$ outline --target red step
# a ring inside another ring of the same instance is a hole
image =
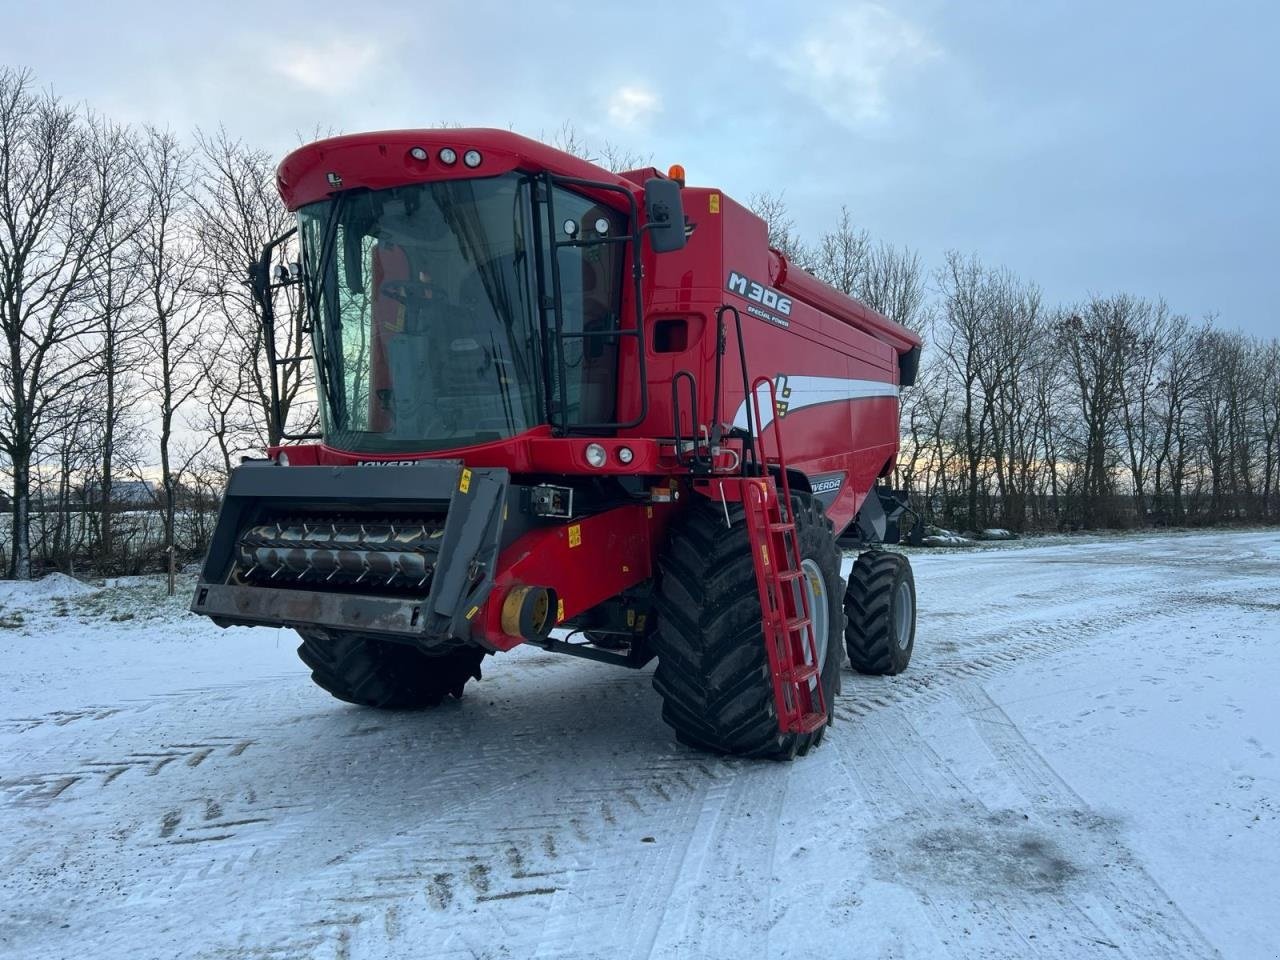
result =
[[[793,719],[788,727],[784,728],[786,732],[808,734],[818,731],[827,721],[827,713],[806,712]]]
[[[782,682],[797,684],[806,682],[813,679],[818,676],[819,672],[817,665],[807,663],[783,672],[781,676]]]

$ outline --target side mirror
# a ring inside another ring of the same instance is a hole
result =
[[[649,232],[651,245],[655,253],[673,252],[682,249],[686,242],[680,184],[673,180],[654,177],[645,182],[644,193],[646,222],[645,229]]]

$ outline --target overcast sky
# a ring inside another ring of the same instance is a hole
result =
[[[917,248],[933,266],[947,247],[970,251],[1040,283],[1052,302],[1119,290],[1167,298],[1175,309],[1196,316],[1216,310],[1225,324],[1260,334],[1280,334],[1276,297],[1280,251],[1280,4],[1263,2],[890,2],[730,3],[631,3],[343,2],[153,4],[116,0],[110,3],[27,3],[3,16],[0,63],[32,67],[43,84],[119,119],[187,128],[219,125],[281,154],[313,130],[340,132],[441,123],[509,126],[535,136],[571,121],[588,139],[607,140],[649,156],[659,167],[681,161],[693,183],[718,186],[741,200],[759,190],[783,191],[802,234],[810,239],[831,226],[842,203],[877,237]]]

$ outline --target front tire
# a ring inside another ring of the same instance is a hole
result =
[[[803,754],[821,741],[826,726],[810,734],[780,734],[753,562],[742,507],[730,507],[731,526],[726,529],[723,505],[696,496],[683,515],[675,521],[660,563],[661,574],[656,593],[658,625],[652,641],[659,660],[652,683],[663,699],[663,717],[682,743],[712,752],[762,758],[786,759]],[[822,666],[820,678],[829,718],[839,685],[842,582],[839,573],[839,552],[821,504],[805,494],[791,498],[802,565],[809,575],[815,626],[825,622],[825,637],[815,637]]]
[[[876,550],[859,555],[850,574],[844,604],[846,618],[845,645],[852,666],[857,672],[873,675],[895,675],[906,669],[913,653],[916,618],[916,598],[913,574],[908,559],[900,554]]]
[[[408,709],[437,706],[448,696],[460,698],[469,679],[481,679],[480,663],[485,651],[465,646],[436,656],[430,656],[407,644],[356,634],[335,634],[299,631],[302,641],[297,654],[311,670],[313,682],[340,700],[358,705],[386,709]]]

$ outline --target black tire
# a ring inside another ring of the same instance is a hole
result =
[[[826,726],[810,734],[780,734],[762,626],[762,618],[752,558],[741,507],[730,507],[732,527],[726,527],[723,505],[697,495],[674,524],[660,563],[661,574],[655,598],[658,621],[652,642],[659,659],[652,683],[663,699],[663,718],[682,743],[712,752],[762,758],[791,759],[821,742]],[[821,504],[805,494],[793,497],[801,559],[812,561],[820,573],[826,604],[827,640],[821,679],[829,720],[840,677],[841,580],[839,551]]]
[[[873,675],[895,675],[906,669],[913,651],[916,619],[916,598],[913,574],[908,559],[900,554],[877,550],[859,555],[851,571],[844,601],[846,619],[845,646],[852,666],[857,672]]]
[[[485,652],[477,648],[461,648],[436,656],[429,656],[408,645],[357,634],[329,634],[298,631],[303,641],[297,653],[312,672],[312,680],[337,699],[358,705],[389,709],[407,709],[436,706],[448,696],[461,698],[467,680],[481,678],[480,664]]]

